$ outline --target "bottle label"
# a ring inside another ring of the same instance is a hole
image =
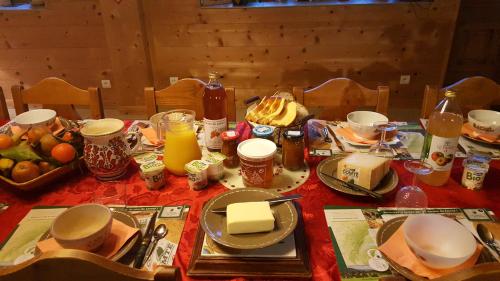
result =
[[[425,137],[422,157],[425,161],[427,163],[431,165],[435,171],[449,171],[453,165],[453,161],[455,153],[457,149],[458,143],[458,137],[450,138],[441,137],[437,136],[427,133],[426,137]]]
[[[227,118],[224,118],[216,120],[212,120],[204,118],[204,128],[205,144],[208,149],[212,149],[217,150],[221,149],[222,145],[222,140],[220,136],[222,132],[226,131],[227,127]]]

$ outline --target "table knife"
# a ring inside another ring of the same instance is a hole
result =
[[[321,174],[337,182],[344,187],[353,190],[364,193],[374,198],[378,199],[382,199],[383,197],[382,195],[358,185],[353,183],[347,182],[346,182],[326,173],[322,172],[321,173]]]
[[[292,195],[284,196],[282,197],[274,198],[263,200],[269,202],[271,206],[274,205],[284,202],[301,198],[303,196],[299,194],[294,194]],[[210,211],[213,213],[225,214],[227,206],[224,207],[213,209]]]
[[[153,233],[154,231],[157,214],[156,210],[152,216],[147,226],[145,234],[134,260],[134,267],[137,268],[141,268],[143,263],[144,258],[149,245],[152,239]]]

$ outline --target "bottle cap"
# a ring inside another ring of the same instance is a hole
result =
[[[445,95],[445,97],[456,97],[456,92],[455,92],[451,90],[446,90]]]
[[[263,138],[267,138],[271,136],[273,134],[274,130],[272,127],[260,125],[253,128],[252,133],[256,136],[254,137]]]
[[[224,131],[221,135],[222,140],[225,141],[235,140],[239,138],[239,133],[237,131],[231,130],[227,130],[229,131]]]
[[[216,72],[209,72],[208,76],[210,80],[211,79],[218,79],[219,77],[218,73]]]
[[[287,139],[296,140],[294,139],[299,139],[304,137],[304,133],[302,131],[298,130],[286,130],[283,134],[283,136]]]

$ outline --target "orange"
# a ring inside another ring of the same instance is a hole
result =
[[[67,141],[65,142],[70,142],[73,138],[72,133],[68,131],[69,132],[65,132],[62,138],[62,140]]]
[[[16,182],[21,183],[29,181],[40,176],[40,171],[39,167],[35,164],[29,161],[21,161],[15,165],[11,173],[12,179]]]
[[[73,146],[67,143],[60,143],[53,147],[51,151],[51,155],[54,159],[63,164],[69,163],[70,162],[74,159],[76,155],[76,151]]]
[[[11,137],[5,134],[0,134],[0,149],[5,149],[11,147],[13,144],[14,143]]]

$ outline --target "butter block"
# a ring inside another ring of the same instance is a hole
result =
[[[337,171],[337,178],[347,182],[351,182],[371,190],[375,188],[385,175],[389,172],[390,166],[390,159],[375,156],[364,153],[354,153],[338,162]]]
[[[270,231],[274,229],[274,222],[275,220],[271,210],[269,202],[261,201],[263,202],[249,202],[229,204],[226,208],[227,232],[230,234],[253,233]]]

